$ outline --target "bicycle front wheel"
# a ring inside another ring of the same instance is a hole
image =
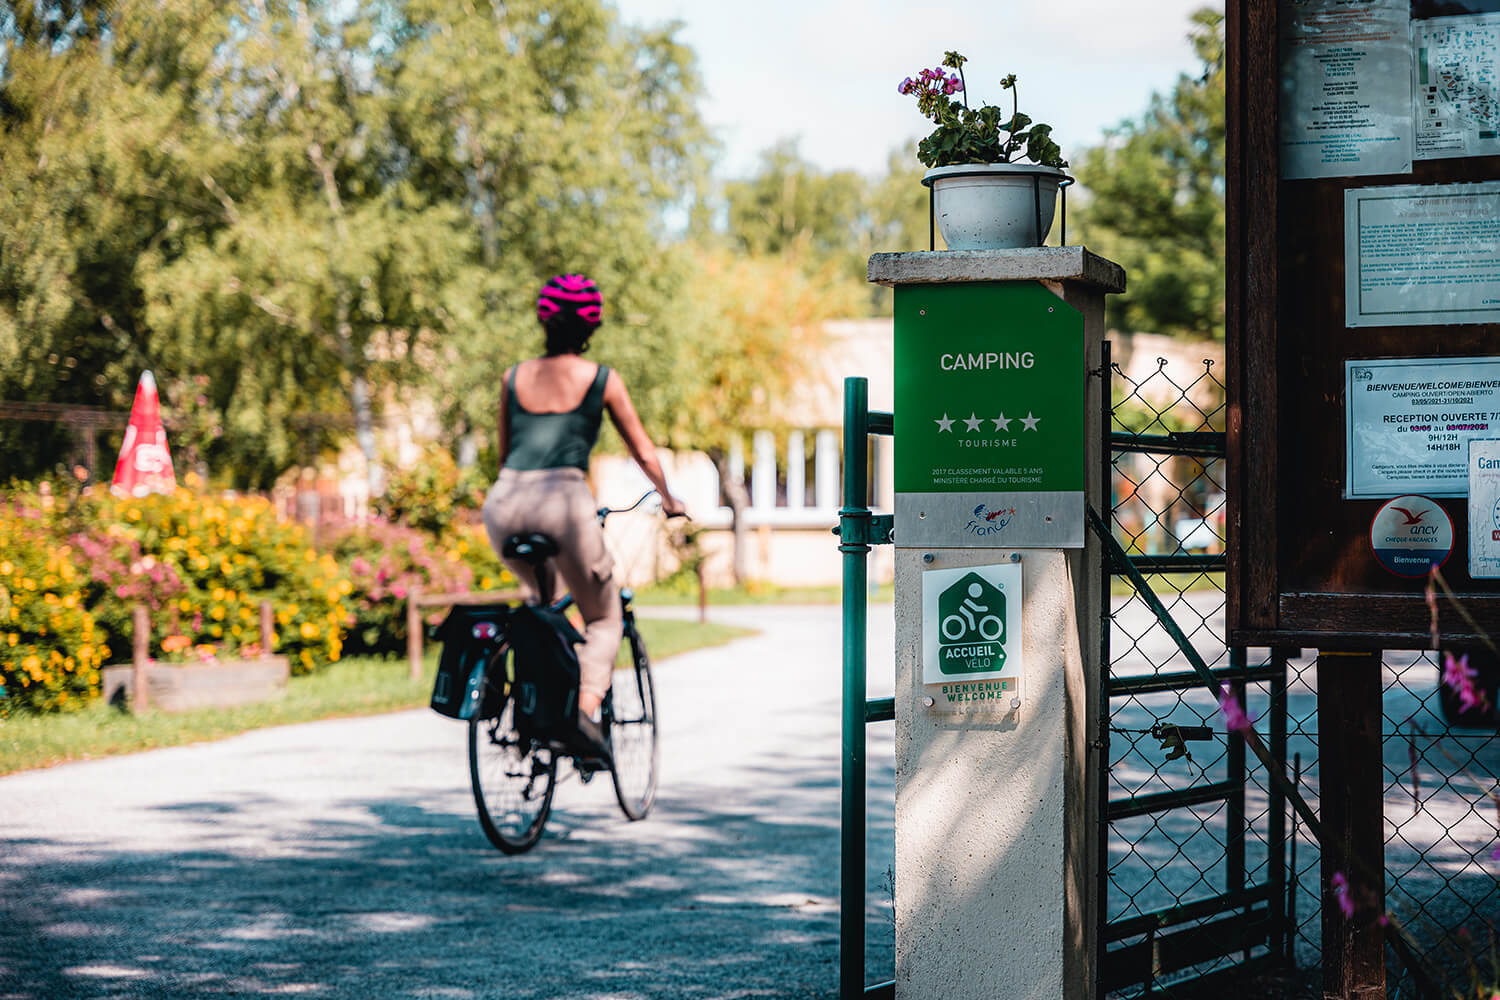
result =
[[[505,854],[519,854],[533,847],[540,838],[553,800],[557,763],[553,751],[522,738],[513,726],[513,702],[508,698],[499,717],[488,719],[470,719],[468,734],[468,750],[472,790],[481,826],[490,842]]]
[[[612,773],[617,799],[622,810],[630,820],[640,820],[646,816],[654,802],[658,756],[656,707],[651,669],[644,642],[632,623],[626,628],[633,662],[631,666],[616,671],[610,695],[611,713],[610,732],[614,765]]]

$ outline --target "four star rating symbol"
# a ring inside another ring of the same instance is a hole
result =
[[[1025,418],[1007,418],[1003,412],[994,418],[979,418],[972,410],[969,418],[950,418],[946,411],[941,418],[936,418],[939,433],[952,432],[955,422],[963,422],[966,426],[966,434],[979,431],[983,422],[987,419],[994,424],[995,431],[1009,430],[1009,426],[1014,419],[1019,419],[1023,425],[1022,430],[1037,431],[1040,419],[1030,410]]]

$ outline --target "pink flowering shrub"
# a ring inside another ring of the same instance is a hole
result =
[[[406,526],[383,521],[376,521],[346,529],[330,541],[329,548],[351,586],[351,611],[347,641],[349,653],[380,655],[401,655],[407,647],[406,602],[414,587],[429,593],[465,592],[472,588],[474,573],[457,553],[439,548],[426,534]],[[435,610],[427,616],[441,618],[442,610]]]
[[[294,673],[304,674],[342,658],[351,587],[334,559],[313,549],[303,526],[281,520],[270,502],[259,498],[221,498],[180,488],[172,495],[120,499],[102,492],[92,497],[88,523],[101,526],[74,537],[77,544],[92,543],[98,588],[91,600],[113,634],[127,637],[120,651],[128,653],[131,605],[138,601],[151,608],[151,656],[193,662],[218,658],[260,655],[260,603],[268,600],[273,608],[272,652],[287,655]]]

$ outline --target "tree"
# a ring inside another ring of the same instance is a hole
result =
[[[796,247],[798,259],[816,270],[833,265],[833,279],[851,283],[865,290],[865,302],[857,303],[854,315],[890,313],[890,292],[865,283],[868,256],[877,252],[923,249],[927,248],[927,196],[920,182],[922,168],[904,151],[892,152],[885,176],[871,180],[850,169],[826,172],[800,158],[793,142],[783,142],[764,152],[756,174],[724,184],[726,235],[732,246],[745,253],[761,255],[784,254]]]
[[[134,264],[148,247],[170,255],[186,220],[198,218],[212,203],[179,182],[175,163],[191,121],[191,95],[207,73],[215,18],[207,6],[195,0],[166,0],[151,4],[67,2],[7,5],[8,17],[0,15],[0,225],[0,399],[128,407],[139,372],[155,360]],[[64,439],[55,429],[0,421],[0,462],[11,476],[29,476],[49,469],[63,451]]]
[[[714,462],[732,514],[735,580],[743,583],[748,539],[744,514],[751,500],[743,482],[731,472],[729,457],[732,440],[748,426],[775,430],[785,424],[780,405],[814,373],[809,362],[825,350],[824,320],[856,314],[862,289],[837,277],[834,263],[813,264],[804,238],[779,255],[747,255],[728,248],[701,249],[695,259],[701,274],[693,304],[696,334],[678,346],[683,368],[693,374],[668,426],[672,447],[704,451]]]
[[[1222,13],[1206,8],[1192,14],[1190,38],[1204,69],[1198,77],[1181,76],[1169,96],[1155,95],[1143,116],[1108,133],[1105,143],[1082,156],[1077,175],[1089,196],[1080,213],[1080,228],[1088,245],[1125,266],[1129,276],[1129,291],[1108,301],[1108,321],[1118,328],[1222,339],[1224,335],[1225,177],[1225,50]]]
[[[222,435],[205,440],[203,459],[238,485],[265,486],[290,464],[311,459],[341,426],[352,426],[379,489],[373,430],[382,400],[417,390],[437,397],[454,438],[493,426],[498,372],[535,346],[534,290],[551,272],[587,271],[607,290],[609,330],[599,353],[633,379],[648,417],[670,412],[681,377],[670,349],[686,328],[677,299],[689,273],[683,253],[664,250],[661,211],[699,171],[707,139],[697,114],[692,55],[666,30],[627,31],[599,0],[452,3],[414,0],[352,5],[331,0],[122,0],[106,5],[50,0],[0,17],[0,180],[0,398],[124,405],[138,369],[149,366],[218,413]]]
[[[459,5],[442,0],[411,0],[397,31],[400,43],[383,76],[395,101],[391,122],[414,186],[457,206],[472,228],[475,248],[459,278],[447,288],[435,383],[450,428],[492,436],[501,374],[508,364],[538,352],[542,340],[535,317],[536,290],[549,275],[561,272],[587,272],[605,293],[605,324],[593,343],[596,358],[621,370],[648,426],[661,426],[678,405],[684,376],[676,347],[692,332],[690,270],[685,253],[668,246],[661,219],[665,211],[706,169],[707,135],[696,106],[700,87],[691,52],[674,38],[676,28],[628,29],[598,0],[483,2]]]
[[[187,157],[196,186],[214,199],[215,224],[187,238],[182,252],[171,259],[147,251],[139,265],[151,324],[163,341],[162,355],[177,371],[211,371],[231,442],[239,442],[232,459],[238,478],[260,486],[299,457],[296,441],[309,429],[297,423],[299,413],[338,410],[349,414],[374,496],[383,488],[374,435],[375,391],[380,385],[414,377],[424,339],[442,325],[441,290],[460,269],[471,237],[457,207],[416,190],[398,171],[399,157],[389,126],[390,100],[367,71],[380,57],[378,9],[347,16],[336,6],[256,0],[240,11],[214,86],[198,98],[208,125]]]

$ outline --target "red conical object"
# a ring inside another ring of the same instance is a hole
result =
[[[173,466],[161,417],[157,389],[153,374],[148,370],[141,376],[113,479],[112,489],[117,495],[141,497],[153,492],[171,493],[176,486]]]

